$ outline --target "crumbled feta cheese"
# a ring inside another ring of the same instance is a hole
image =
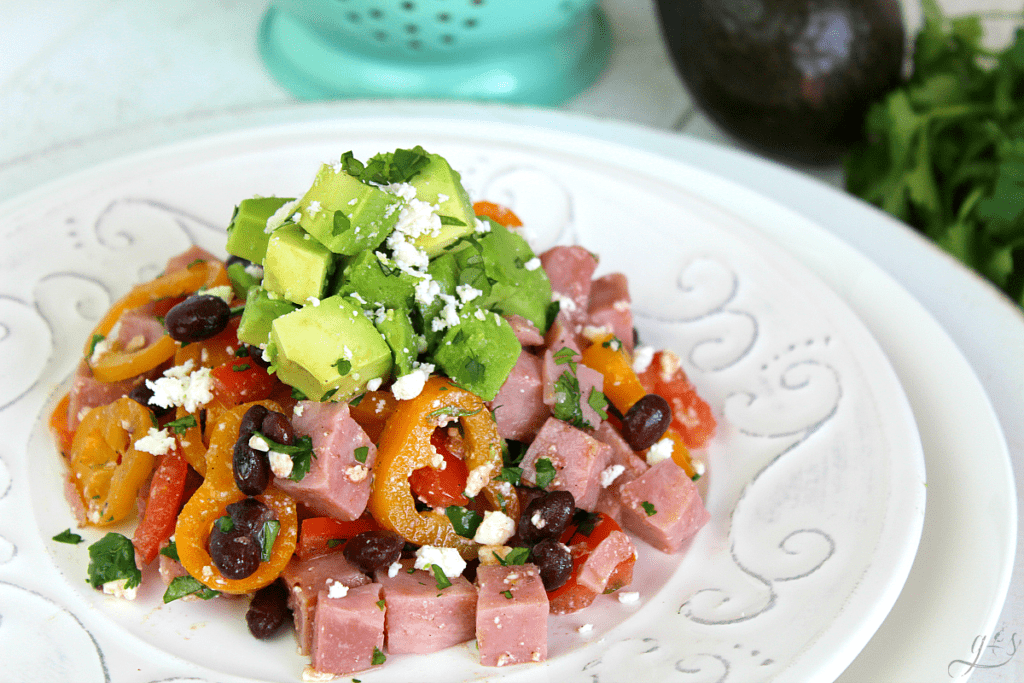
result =
[[[456,292],[463,302],[469,302],[483,294],[482,290],[477,289],[468,284],[456,285]]]
[[[483,545],[478,548],[478,558],[481,564],[486,566],[502,564],[500,563],[513,548],[505,545]]]
[[[599,326],[585,325],[582,329],[582,335],[591,342],[595,342],[599,339],[613,332],[608,326]],[[618,344],[612,339],[612,350],[618,350]]]
[[[297,417],[301,417],[304,411],[304,407],[301,403],[297,403],[293,410],[293,416]]]
[[[494,466],[494,462],[488,462],[472,469],[468,474],[466,487],[464,491],[464,495],[469,498],[477,496],[490,480]]]
[[[674,448],[674,443],[671,438],[666,437],[657,442],[649,448],[646,457],[647,463],[652,466],[664,460],[671,458]]]
[[[608,467],[601,472],[600,479],[601,488],[606,488],[612,484],[625,470],[625,466],[616,464]]]
[[[403,566],[401,562],[396,560],[388,568],[388,574],[389,578],[393,578],[397,576],[398,572],[402,570]]]
[[[694,470],[698,476],[703,476],[706,471],[706,467],[704,462],[699,460],[694,460],[692,463]]]
[[[320,671],[316,669],[311,665],[307,665],[303,668],[302,675],[302,679],[304,683],[327,683],[334,680],[335,676],[334,674]]]
[[[120,333],[121,325],[120,321],[117,321],[105,337],[96,343],[93,348],[93,351],[89,359],[89,364],[95,364],[105,355],[111,350]]]
[[[338,581],[331,581],[329,585],[327,597],[331,599],[337,599],[345,597],[348,593],[349,587]]]
[[[639,602],[639,592],[623,592],[618,595],[618,601],[622,604],[635,604]]]
[[[265,230],[265,234],[271,234],[281,226],[293,213],[300,200],[294,200],[283,205],[271,216],[267,220]]]
[[[377,391],[382,383],[382,378],[378,377],[377,378],[373,378],[368,381],[366,387],[368,391]]]
[[[504,545],[506,541],[516,533],[516,523],[501,511],[485,511],[483,519],[478,527],[473,539],[474,541],[483,545]]]
[[[532,271],[536,270],[541,267],[541,260],[536,256],[529,260],[524,264],[524,268],[528,271]]]
[[[581,626],[577,629],[579,634],[584,635],[591,633],[593,630],[593,624],[588,623]]]
[[[359,464],[348,467],[345,471],[346,477],[351,481],[356,483],[365,480],[369,472],[368,468]]]
[[[483,221],[473,218],[471,221],[475,220],[475,226],[473,226],[477,234],[485,234],[491,232],[491,225],[489,221],[485,220]]]
[[[406,400],[414,398],[420,394],[427,380],[434,370],[434,365],[427,363],[416,363],[413,370],[395,380],[392,386],[392,392],[397,399],[402,400]]]
[[[635,348],[633,352],[632,369],[638,374],[645,372],[648,368],[653,360],[655,349],[649,346],[641,345]]]
[[[570,297],[561,295],[556,292],[552,292],[552,301],[559,303],[560,310],[569,313],[574,312],[578,309],[576,302]]]
[[[136,450],[146,452],[158,456],[167,454],[175,446],[175,439],[164,429],[157,429],[151,427],[146,435],[135,441],[134,446]]]
[[[314,296],[310,296],[306,298],[306,303],[314,307],[317,307],[321,304],[320,299]]]
[[[312,200],[309,204],[307,208],[307,213],[310,217],[314,217],[318,213],[319,213],[322,207],[320,202],[316,200]]]
[[[112,595],[116,597],[128,600],[133,600],[137,597],[138,585],[129,588],[125,588],[128,578],[124,578],[102,583],[102,589],[105,594]]]
[[[414,294],[416,302],[425,305],[431,304],[437,296],[441,295],[441,290],[439,285],[431,276],[427,275],[418,281],[414,288]]]
[[[249,439],[248,442],[249,447],[255,450],[266,452],[270,451],[270,445],[264,438],[257,434],[252,434]]]
[[[270,464],[271,470],[276,477],[282,478],[286,478],[291,475],[293,468],[293,461],[289,455],[278,451],[269,451],[268,456]]]
[[[165,408],[184,407],[187,412],[193,413],[213,399],[213,383],[209,368],[201,367],[192,372],[193,363],[190,359],[183,365],[170,368],[164,372],[162,377],[152,380],[146,380],[146,385],[153,391],[153,395],[149,400],[150,404]]]
[[[540,510],[536,510],[530,519],[530,520],[534,527],[539,530],[544,528],[547,523]]]
[[[437,565],[446,576],[450,578],[461,575],[466,567],[466,562],[455,548],[445,548],[425,545],[416,550],[415,569],[431,570],[431,565]]]
[[[262,280],[264,276],[264,269],[261,265],[254,263],[248,263],[244,268],[244,272],[245,272],[252,277],[257,280]]]

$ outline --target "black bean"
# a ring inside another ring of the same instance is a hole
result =
[[[230,318],[230,307],[221,297],[210,295],[192,295],[169,310],[164,320],[165,326],[172,339],[181,342],[195,342],[207,339],[224,330]]]
[[[253,433],[262,429],[263,420],[270,411],[264,406],[257,404],[249,408],[244,415],[239,425],[239,440],[243,439],[247,441]]]
[[[264,524],[268,521],[275,519],[274,511],[260,500],[248,497],[240,501],[227,505],[226,510],[235,527],[251,535],[257,536],[263,533]]]
[[[269,484],[272,472],[267,451],[258,450],[253,448],[248,444],[248,440],[240,437],[235,444],[233,452],[233,472],[235,482],[241,492],[251,496],[262,494]]]
[[[261,545],[253,536],[235,528],[226,532],[221,531],[218,525],[214,525],[209,541],[209,552],[213,563],[224,576],[230,579],[244,579],[257,571],[262,557],[262,550]]]
[[[283,414],[276,412],[269,412],[264,418],[260,430],[263,435],[277,443],[285,445],[292,445],[295,440],[295,432],[288,418]]]
[[[525,508],[520,517],[517,531],[520,538],[525,544],[531,544],[546,538],[558,539],[568,525],[575,510],[575,500],[570,492],[557,490],[547,492],[531,501]]]
[[[173,407],[166,408],[153,404],[148,403],[153,396],[153,391],[144,381],[135,385],[128,394],[128,397],[145,407],[151,410],[156,417],[162,417],[170,413],[173,409]]]
[[[572,574],[573,564],[570,550],[564,545],[551,538],[546,538],[534,545],[530,552],[530,561],[537,566],[546,592],[554,590],[565,584]]]
[[[251,362],[265,369],[269,367],[270,363],[268,360],[264,359],[264,351],[258,346],[245,344]]]
[[[254,595],[246,614],[246,620],[250,633],[257,639],[266,639],[273,635],[291,616],[291,612],[288,607],[288,591],[280,582],[275,582],[258,590]]]
[[[671,408],[664,398],[656,394],[648,394],[636,402],[622,418],[622,435],[633,450],[640,451],[649,448],[663,437],[671,422],[672,418]]]
[[[399,560],[405,543],[404,539],[390,531],[380,530],[361,532],[347,541],[343,551],[344,556],[354,565],[362,571],[368,573],[385,568]]]

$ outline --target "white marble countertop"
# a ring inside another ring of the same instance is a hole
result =
[[[0,139],[0,202],[67,173],[138,150],[201,134],[230,130],[241,126],[321,117],[330,105],[313,103],[301,105],[269,76],[261,62],[254,39],[267,0],[181,0],[177,2],[114,0],[35,0],[30,3],[0,0]],[[559,108],[566,111],[619,120],[730,145],[734,144],[694,109],[663,48],[651,0],[603,0],[613,33],[613,52],[607,70],[595,85]],[[1024,635],[1024,573],[1018,561],[1009,596],[996,630],[1007,643]],[[981,683],[1007,683],[1024,679],[1024,653],[998,667],[976,670],[972,679]],[[1001,415],[1014,461],[1019,493],[1024,469],[1024,419]],[[941,4],[954,11],[1019,5],[1016,1],[947,0]],[[963,338],[965,331],[949,330],[973,363],[985,346]],[[842,181],[839,169],[802,170],[836,186]],[[996,404],[1007,382],[982,376]],[[910,26],[916,25],[919,13],[909,5],[905,11]],[[1006,23],[997,25],[995,35],[1008,30]]]

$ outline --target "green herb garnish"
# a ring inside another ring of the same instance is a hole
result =
[[[52,537],[52,540],[57,542],[76,545],[84,541],[81,535],[71,532],[70,528],[67,529]]]
[[[522,565],[526,563],[529,557],[530,549],[525,547],[514,547],[503,557],[495,555],[501,565],[505,566]]]
[[[309,471],[313,458],[317,457],[313,449],[311,437],[305,435],[297,437],[292,445],[281,444],[272,440],[257,431],[252,433],[267,442],[270,450],[290,455],[292,462],[292,470],[288,478],[296,482],[301,481]]]
[[[482,516],[475,511],[459,506],[451,505],[445,508],[446,516],[449,518],[456,533],[461,536],[467,538],[473,538],[482,520]]]
[[[178,555],[175,541],[171,540],[168,544],[159,550],[159,554],[166,556],[175,561],[181,562]]]
[[[228,515],[224,515],[216,519],[214,523],[221,533],[227,533],[231,531],[236,527],[232,518]]]
[[[376,647],[374,647],[373,653],[371,661],[372,665],[380,665],[384,664],[386,660],[386,656]]]
[[[369,450],[367,446],[362,446],[354,449],[353,453],[355,460],[360,463],[365,464],[368,456],[368,450]]]
[[[348,374],[351,370],[352,366],[351,362],[347,359],[341,358],[332,365],[338,370],[339,375],[344,376]]]
[[[501,593],[506,599],[510,599],[510,601],[513,597],[511,590],[506,590],[501,592]]]
[[[587,401],[588,405],[596,412],[601,420],[605,420],[608,416],[607,409],[609,403],[604,393],[592,387]]]
[[[88,581],[93,588],[101,588],[105,583],[125,579],[124,589],[129,589],[140,585],[142,576],[135,563],[135,550],[130,540],[123,535],[115,532],[108,532],[104,537],[90,546],[88,550],[90,559],[88,567]]]
[[[219,591],[214,590],[209,588],[190,575],[182,575],[172,579],[163,596],[163,601],[165,604],[190,595],[194,595],[205,600],[208,600],[219,595]]]
[[[188,429],[196,427],[197,423],[196,418],[190,414],[176,420],[171,421],[166,424],[166,427],[171,429],[175,433],[181,435],[185,434]]]
[[[279,520],[269,520],[264,523],[262,531],[261,561],[266,562],[270,560],[273,546],[276,539],[280,531],[281,526]]]
[[[655,506],[651,503],[647,501],[642,501],[641,506],[648,517],[649,516],[654,516],[657,512]]]
[[[536,470],[535,483],[538,488],[545,488],[554,480],[557,475],[557,471],[550,459],[544,458],[539,458],[535,464],[535,472]]]

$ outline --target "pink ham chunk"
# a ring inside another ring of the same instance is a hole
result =
[[[512,314],[505,317],[513,331],[517,339],[523,347],[539,346],[544,343],[544,338],[533,322],[517,314]]]
[[[372,583],[349,589],[343,597],[331,597],[331,590],[322,590],[319,594],[314,622],[311,655],[313,668],[318,672],[340,675],[362,671],[374,665],[375,656],[381,658],[378,664],[383,663],[385,611],[381,603],[381,584]]]
[[[587,325],[596,328],[602,328],[616,336],[622,343],[624,348],[631,353],[633,349],[633,320],[626,276],[621,273],[612,273],[593,280],[590,295]]]
[[[376,448],[364,431],[351,417],[347,403],[302,401],[297,404],[292,423],[297,434],[311,436],[315,456],[312,460],[309,472],[299,482],[277,477],[275,484],[319,515],[350,521],[360,517],[364,511],[370,494],[371,472],[376,455]],[[357,461],[357,449],[366,448],[364,462]]]
[[[474,638],[477,590],[464,576],[448,577],[452,585],[438,590],[436,577],[430,572],[422,570],[408,571],[413,565],[412,560],[406,560],[394,575],[386,568],[375,572],[375,580],[382,585],[386,609],[386,627],[387,649],[390,654],[435,652]]]
[[[542,360],[523,349],[505,382],[493,400],[487,404],[493,412],[501,438],[519,441],[529,441],[535,436],[550,414],[550,409],[542,400],[543,387],[541,375]]]
[[[194,245],[183,252],[170,258],[167,263],[164,272],[169,273],[184,269],[194,262],[198,260],[210,262],[217,262],[221,260],[208,251],[198,246]]]
[[[519,663],[544,661],[547,655],[547,623],[549,604],[537,567],[531,564],[510,566],[492,565],[478,567],[476,580],[479,593],[476,614],[476,635],[481,664],[488,666],[502,666]]]
[[[542,399],[545,404],[554,408],[560,402],[564,409],[570,409],[574,402],[581,408],[578,414],[582,422],[576,426],[592,429],[597,427],[604,418],[597,411],[594,406],[604,404],[603,398],[603,376],[600,372],[581,364],[579,354],[570,356],[568,352],[551,350],[545,351],[541,369],[542,389]],[[595,392],[602,395],[598,398],[591,395]],[[569,378],[562,378],[568,372]],[[566,391],[571,385],[572,391]]]
[[[370,579],[347,560],[342,553],[336,552],[312,557],[304,560],[294,557],[281,574],[289,593],[288,604],[293,613],[295,631],[300,653],[305,655],[309,653],[312,645],[314,617],[319,594],[328,589],[331,583],[337,582],[350,588],[370,583]]]
[[[601,489],[595,509],[608,515],[621,524],[621,510],[620,493],[622,486],[645,473],[650,468],[645,460],[632,450],[616,429],[608,421],[603,423],[592,433],[593,437],[611,447],[610,456],[606,467],[601,474]]]
[[[552,417],[548,419],[526,452],[520,465],[523,470],[522,480],[535,485],[537,478],[537,463],[541,460],[548,460],[556,471],[555,477],[546,488],[550,490],[565,490],[573,495],[577,507],[590,511],[594,510],[600,490],[600,473],[606,466],[610,455],[611,447],[597,440],[583,431]]]
[[[710,516],[704,506],[696,486],[680,467],[669,459],[652,466],[645,474],[621,487],[620,495],[622,524],[625,528],[658,549],[668,553],[675,552],[709,520]]]
[[[629,537],[621,531],[612,531],[587,557],[579,569],[577,576],[577,584],[599,594],[604,592],[608,587],[608,583],[611,576],[620,563],[636,555],[636,549]],[[614,586],[615,590],[622,586]]]
[[[539,255],[542,266],[550,280],[553,294],[562,302],[561,310],[572,318],[582,318],[586,316],[591,293],[592,277],[598,263],[592,253],[579,246],[555,246]]]

